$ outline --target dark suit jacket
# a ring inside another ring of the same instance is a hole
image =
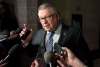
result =
[[[90,58],[89,54],[89,50],[87,45],[82,36],[82,35],[79,24],[76,24],[70,27],[69,27],[64,24],[62,24],[61,35],[59,39],[58,44],[61,46],[67,47],[72,50],[77,57],[86,64],[88,64],[88,60],[90,59],[89,56]],[[36,46],[37,44],[39,46],[37,54],[38,57],[43,57],[43,53],[46,51],[45,46],[45,38],[46,32],[42,29],[38,31],[37,31],[34,36],[33,39],[32,44]]]

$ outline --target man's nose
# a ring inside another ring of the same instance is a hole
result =
[[[42,23],[44,24],[48,23],[47,19],[44,19]]]

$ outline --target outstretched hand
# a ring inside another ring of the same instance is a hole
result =
[[[57,67],[61,66],[59,67],[71,67],[69,66],[74,67],[88,67],[81,61],[80,60],[80,59],[75,56],[73,52],[69,49],[65,47],[62,47],[63,51],[64,50],[61,55],[58,55],[60,59],[57,60],[57,63],[60,65]]]
[[[32,28],[31,30],[27,24],[24,24],[22,30],[19,35],[20,35],[22,43],[22,46],[25,47],[27,46],[32,39]]]
[[[31,67],[45,67],[43,61],[40,59],[36,59],[32,62]]]

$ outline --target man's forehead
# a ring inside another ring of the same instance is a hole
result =
[[[52,9],[54,8],[44,8],[46,9],[42,9],[38,11],[38,15],[40,13],[44,13],[45,12],[49,14],[54,14],[56,12]]]

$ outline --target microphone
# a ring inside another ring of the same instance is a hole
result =
[[[19,44],[15,44],[17,45],[12,46],[10,50],[8,51],[8,55],[12,55],[17,49],[18,48],[21,46]]]
[[[12,40],[16,38],[19,38],[19,34],[21,31],[21,29],[19,28],[16,29],[18,30],[12,31],[9,33],[11,34],[8,38],[6,34],[6,36],[4,35],[3,34],[1,40],[0,38],[0,43],[10,40]]]
[[[6,41],[8,39],[6,38],[2,38],[4,39],[0,39],[0,43]]]
[[[54,54],[53,52],[47,52],[47,50],[44,54],[44,59],[45,63],[51,65],[52,67],[56,67],[57,65],[57,61],[56,63],[57,58]]]
[[[60,44],[56,43],[54,44],[54,50],[53,51],[47,51],[44,53],[44,60],[46,64],[49,64],[50,65],[51,64],[52,67],[56,67],[57,66],[57,61],[56,60],[59,59],[59,57],[55,55],[56,52],[58,54],[61,55],[62,50],[63,51],[63,49],[61,47]],[[49,63],[50,63],[50,64]]]
[[[17,28],[17,30],[15,30],[15,33],[18,34],[23,30],[21,28]]]
[[[44,59],[47,64],[52,61],[54,57],[54,53],[52,52],[45,52],[44,55]]]
[[[63,50],[60,45],[62,44],[55,43],[54,46],[54,51],[52,52],[56,53],[61,54],[62,51],[63,53]]]
[[[19,33],[21,32],[21,29],[18,28],[16,31],[14,31],[14,33],[10,37],[7,38],[4,38],[2,40],[0,40],[0,42],[10,41],[10,40],[15,40],[16,41],[17,38],[18,41],[17,41],[17,44],[15,44],[14,46],[11,47],[11,49],[8,52],[7,56],[3,59],[0,61],[0,64],[6,63],[5,62],[8,62],[12,55],[13,56],[13,55],[16,51],[21,45],[19,45],[21,42],[20,39],[24,39],[31,31],[28,31],[26,32],[27,34],[24,35],[24,36],[20,37]],[[19,43],[19,44],[18,43]]]
[[[11,57],[15,52],[17,49],[18,48],[21,46],[19,44],[15,44],[17,45],[12,46],[10,50],[8,52],[7,56],[3,59],[0,61],[0,64],[2,64],[6,62],[8,62]]]

